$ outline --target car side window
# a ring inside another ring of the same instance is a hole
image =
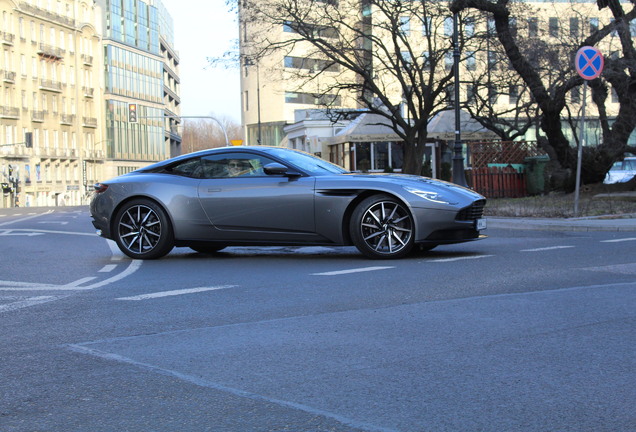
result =
[[[183,161],[179,163],[166,168],[165,172],[172,174],[177,175],[188,177],[199,178],[202,176],[202,166],[200,158],[194,158]]]
[[[203,178],[211,179],[214,178],[229,178],[240,177],[261,176],[265,175],[263,168],[266,165],[275,161],[259,155],[243,153],[224,153],[226,154],[215,155],[202,158],[203,174]]]

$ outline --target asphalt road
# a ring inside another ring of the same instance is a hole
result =
[[[0,210],[0,237],[3,250],[0,270],[0,431],[423,431],[636,431],[636,331],[636,232],[487,229],[487,240],[441,248],[396,261],[374,261],[363,258],[354,248],[231,248],[213,257],[178,248],[162,260],[141,262],[125,258],[111,243],[94,236],[86,208]]]

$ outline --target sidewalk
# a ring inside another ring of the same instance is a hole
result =
[[[552,231],[612,231],[623,232],[636,231],[636,215],[633,214],[626,217],[605,216],[592,218],[526,218],[504,217],[486,217],[488,228],[507,229],[541,230]]]

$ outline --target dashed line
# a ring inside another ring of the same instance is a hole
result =
[[[136,296],[118,298],[115,300],[132,301],[137,301],[160,298],[164,297],[181,295],[204,292],[209,291],[219,290],[231,288],[237,285],[222,285],[224,286],[208,287],[204,287],[188,289],[166,291],[140,295]]]
[[[7,312],[40,304],[52,301],[61,298],[58,296],[38,296],[34,297],[31,297],[25,300],[13,302],[5,305],[0,305],[0,313]]]
[[[636,241],[636,238],[624,238],[620,239],[604,240],[600,241],[603,243],[614,243],[630,241]]]
[[[478,256],[472,256],[460,257],[452,258],[436,259],[430,260],[427,262],[452,262],[464,260],[480,259],[481,258],[493,257],[495,255],[480,255]]]
[[[115,264],[109,264],[107,265],[106,265],[101,269],[98,271],[102,273],[110,272],[116,268],[118,266]]]
[[[557,250],[561,249],[574,248],[574,246],[555,246],[551,247],[545,247],[541,248],[527,249],[521,250],[521,252],[535,252],[542,251]]]
[[[310,275],[323,276],[331,276],[347,274],[364,272],[382,270],[391,269],[396,267],[394,266],[383,266],[385,267],[378,266],[373,267],[368,267],[352,269],[336,271],[318,273],[314,273]]]

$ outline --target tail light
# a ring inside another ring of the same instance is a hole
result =
[[[95,183],[94,186],[95,193],[102,193],[106,191],[109,185],[101,183]]]

